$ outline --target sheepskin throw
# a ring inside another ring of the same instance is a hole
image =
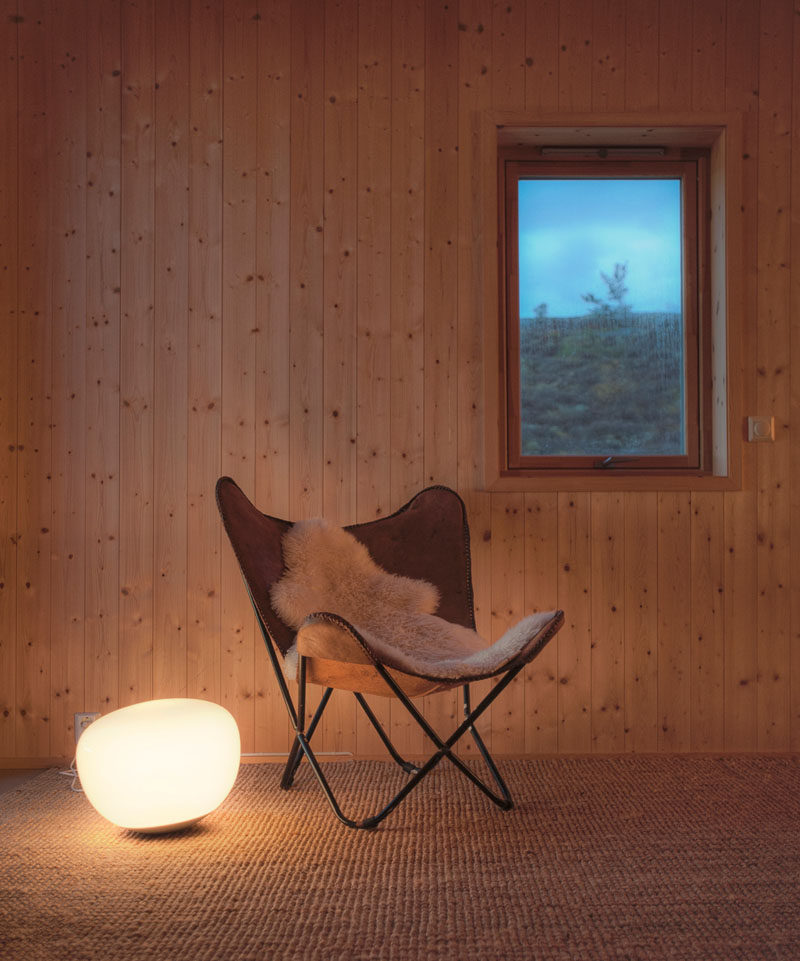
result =
[[[284,575],[271,589],[272,606],[284,622],[297,631],[309,615],[323,612],[334,613],[351,623],[385,664],[410,674],[441,678],[488,675],[502,669],[552,617],[552,612],[527,616],[491,645],[475,632],[434,615],[439,600],[437,588],[427,582],[390,574],[375,563],[368,551],[352,534],[322,519],[296,522],[283,537]],[[296,674],[296,652],[293,648],[286,656],[285,669],[290,678]]]

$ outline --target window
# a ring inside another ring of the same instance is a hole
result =
[[[707,157],[702,153],[690,158],[633,160],[600,159],[505,161],[506,340],[508,359],[508,440],[510,468],[611,469],[700,469],[709,456],[702,398],[708,391],[708,356],[700,340],[701,293],[708,285],[698,281],[698,263],[708,263],[697,247],[708,238],[698,227],[707,208]]]
[[[741,123],[737,115],[725,114],[716,122],[677,127],[647,123],[603,124],[603,118],[545,125],[487,118],[486,185],[492,193],[483,208],[484,223],[499,223],[498,234],[486,234],[484,377],[486,403],[485,486],[492,490],[561,489],[735,489],[741,477],[741,381],[738,347],[741,271],[737,269],[741,246]]]

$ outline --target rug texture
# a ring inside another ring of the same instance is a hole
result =
[[[243,766],[231,795],[220,809],[186,832],[169,836],[142,836],[120,830],[103,821],[58,772],[48,771],[0,797],[0,958],[7,961],[233,961],[336,959],[487,961],[504,959],[652,961],[761,961],[800,958],[800,762],[796,757],[670,757],[564,758],[500,763],[518,805],[508,813],[495,808],[449,765],[437,768],[377,830],[355,832],[334,820],[305,763],[289,793],[279,790],[279,765]],[[387,762],[327,763],[326,772],[349,814],[365,815],[393,792],[405,776]]]

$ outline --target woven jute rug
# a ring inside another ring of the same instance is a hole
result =
[[[441,765],[376,831],[352,831],[336,822],[305,764],[291,792],[280,791],[278,765],[243,766],[231,795],[220,809],[183,834],[143,837],[110,826],[53,770],[0,797],[0,957],[5,961],[251,961],[266,959],[442,959],[464,961],[501,959],[733,961],[800,958],[800,759],[783,757],[634,757],[511,761],[500,765],[518,804],[510,813],[496,809],[449,765]],[[388,762],[328,763],[325,770],[348,810],[365,816],[406,777]]]

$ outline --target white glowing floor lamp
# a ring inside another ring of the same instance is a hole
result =
[[[173,698],[142,702],[112,712],[99,718],[84,731],[77,744],[76,763],[81,785],[89,801],[102,816],[120,827],[147,833],[163,833],[188,827],[218,807],[230,792],[238,773],[241,749],[239,731],[233,716],[223,707],[212,702],[188,698]]]

